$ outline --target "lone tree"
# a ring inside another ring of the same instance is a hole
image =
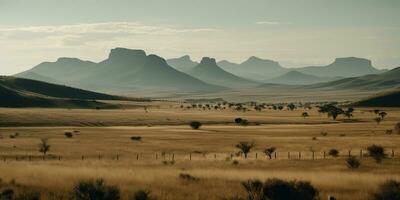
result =
[[[38,146],[39,146],[39,152],[43,153],[43,155],[46,155],[47,152],[50,151],[50,145],[48,143],[48,139],[46,138],[42,138],[41,141]]]
[[[197,121],[192,121],[191,120],[190,125],[192,128],[193,129],[198,129],[202,126],[201,122]]]
[[[241,124],[243,120],[242,118],[235,118],[235,120],[234,120],[236,124]]]
[[[353,114],[352,113],[354,112],[354,108],[350,107],[345,111],[344,112],[343,114],[350,119],[352,116],[353,118]]]
[[[387,113],[383,111],[378,114],[382,119],[383,121],[384,119],[387,115]]]
[[[267,154],[265,155],[269,157],[269,159],[272,159],[272,155],[276,150],[276,148],[274,147],[269,147],[271,148],[266,148],[264,151],[265,154]]]
[[[367,149],[369,156],[371,156],[377,163],[381,163],[382,161],[386,156],[384,151],[384,147],[376,145],[372,145],[367,148]]]
[[[302,116],[305,120],[306,117],[310,117],[309,116],[308,112],[304,112],[303,111]]]
[[[240,151],[239,152],[244,154],[246,160],[247,158],[247,156],[248,154],[254,146],[254,143],[250,142],[240,142],[236,145],[236,149],[237,147]]]
[[[297,107],[292,103],[291,103],[287,105],[287,108],[292,111]]]

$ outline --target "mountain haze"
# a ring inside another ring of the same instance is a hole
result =
[[[218,65],[223,69],[235,75],[249,79],[263,81],[267,79],[275,77],[283,74],[289,70],[283,67],[277,62],[271,60],[261,59],[257,57],[253,56],[240,64],[238,64],[227,61],[226,60],[218,62]]]
[[[167,61],[168,65],[169,65],[174,68],[182,72],[187,72],[191,70],[194,67],[200,63],[195,62],[191,60],[190,56],[186,55],[179,58],[175,58],[169,59]]]
[[[302,73],[297,71],[290,71],[280,76],[264,81],[266,83],[284,84],[287,85],[305,85],[318,83],[332,81],[332,78],[320,77]]]

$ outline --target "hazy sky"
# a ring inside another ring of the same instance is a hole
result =
[[[197,61],[203,56],[214,56],[218,60],[227,59],[238,63],[253,55],[278,61],[284,66],[293,67],[309,65],[328,64],[336,57],[356,56],[371,59],[377,68],[392,68],[400,65],[400,0],[190,0],[0,0],[0,74],[12,74],[30,68],[43,61],[53,61],[60,57],[75,57],[95,61],[100,61],[106,58],[110,48],[123,47],[141,49],[168,58],[181,56],[187,54]]]

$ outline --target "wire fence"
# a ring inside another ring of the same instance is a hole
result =
[[[106,154],[98,153],[100,154],[64,155],[49,154],[45,155],[1,155],[0,158],[3,162],[18,161],[35,161],[58,160],[60,161],[65,160],[97,160],[128,161],[207,161],[218,161],[241,160],[316,160],[331,159],[351,157],[357,157],[360,159],[370,157],[367,150],[350,150],[340,151],[337,155],[331,154],[327,151],[297,151],[299,152],[291,151],[286,152],[276,151],[269,155],[262,152],[251,152],[246,155],[243,153],[173,153],[158,152],[146,153],[121,154],[117,153],[113,154],[108,153]],[[398,156],[396,151],[393,149],[385,152],[385,158],[397,158]]]

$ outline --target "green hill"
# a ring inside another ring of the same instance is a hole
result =
[[[103,108],[116,108],[117,106],[96,101],[94,100],[121,100],[125,98],[87,91],[79,89],[58,85],[43,82],[39,81],[20,78],[1,76],[0,79],[0,107],[52,107],[75,108],[94,108],[98,107]]]

